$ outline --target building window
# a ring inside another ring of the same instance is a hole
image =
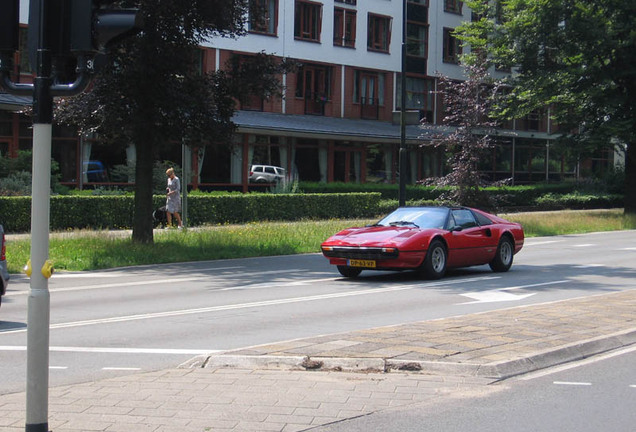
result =
[[[425,120],[430,123],[433,123],[434,91],[434,82],[428,79],[416,78],[406,76],[406,97],[405,110],[416,110],[420,112],[420,118]],[[401,109],[401,79],[398,79],[397,84],[397,107]]]
[[[248,22],[248,31],[256,33],[261,33],[271,35],[277,35],[277,20],[278,0],[250,0],[250,16]]]
[[[427,58],[428,40],[428,26],[414,23],[407,23],[407,55]]]
[[[305,114],[324,115],[324,107],[331,97],[331,68],[318,65],[305,64],[298,69],[297,76],[295,97],[305,99]]]
[[[463,2],[458,0],[444,0],[444,11],[457,14],[461,14],[462,10]]]
[[[459,39],[455,38],[453,34],[454,29],[450,28],[443,28],[443,62],[448,63],[459,64],[459,57],[462,53],[462,48]]]
[[[334,8],[334,45],[338,46],[353,47],[355,46],[356,29],[356,11],[342,8]]]
[[[356,5],[357,1],[358,0],[335,0],[336,3],[343,3],[352,5]]]
[[[296,39],[310,41],[319,42],[320,40],[322,13],[322,4],[297,0],[295,4],[295,22],[294,35]]]
[[[372,14],[368,14],[368,41],[367,46],[369,50],[385,52],[388,53],[390,44],[391,34],[391,18],[389,17]]]
[[[384,74],[360,70],[355,70],[354,75],[353,102],[360,105],[360,118],[369,119],[377,119],[379,115],[379,107],[384,106],[385,80]]]

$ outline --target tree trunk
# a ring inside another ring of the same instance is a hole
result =
[[[135,176],[136,184],[135,191],[134,208],[133,231],[132,236],[133,242],[140,243],[153,243],[153,223],[152,218],[153,204],[152,200],[153,188],[153,174],[152,141],[148,136],[142,137],[138,136],[136,140],[136,172]]]
[[[625,163],[625,214],[636,215],[636,142],[632,142],[627,144]]]

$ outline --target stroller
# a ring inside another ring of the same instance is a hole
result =
[[[163,206],[158,208],[152,213],[153,221],[153,227],[156,228],[160,226],[162,227],[160,228],[165,228],[167,224],[166,207],[167,206]]]

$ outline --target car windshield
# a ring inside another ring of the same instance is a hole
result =
[[[430,228],[434,228],[443,229],[446,223],[448,213],[448,209],[444,208],[399,208],[378,222],[375,226],[393,226],[397,225],[412,226],[416,226],[423,229]]]

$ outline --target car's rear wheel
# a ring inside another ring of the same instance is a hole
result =
[[[446,248],[442,241],[438,240],[434,240],[430,243],[427,254],[422,266],[422,271],[427,278],[432,279],[438,279],[444,276],[447,266],[447,253]]]
[[[512,241],[508,235],[501,238],[494,258],[489,264],[490,268],[495,272],[505,272],[509,270],[512,265],[513,261],[514,251],[514,246]]]
[[[354,268],[346,266],[340,265],[337,268],[340,274],[345,277],[352,278],[356,278],[360,274],[362,270],[358,268]]]

